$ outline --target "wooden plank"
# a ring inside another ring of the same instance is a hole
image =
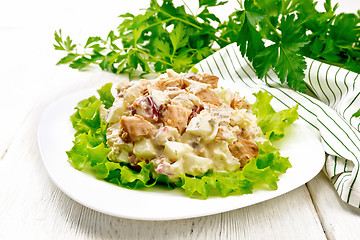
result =
[[[342,201],[336,192],[333,186],[323,171],[307,184],[309,190],[323,227],[325,232],[328,239],[332,240],[345,239],[343,240],[359,239],[360,233],[360,209],[351,206]]]
[[[27,49],[22,45],[20,43],[20,32],[24,30],[23,28],[2,28],[1,31],[2,36],[0,39],[0,46],[8,46],[3,48],[2,55],[0,59],[0,83],[0,103],[2,132],[0,140],[0,162],[5,155],[16,132],[29,112],[29,105],[32,105],[30,101],[26,101],[26,93],[29,89],[23,88],[22,81],[25,81],[27,68],[23,69],[25,71],[18,71],[22,64],[15,64],[19,58],[18,54],[14,54],[14,48],[9,46],[18,46],[17,50],[25,55],[30,55],[33,50]]]

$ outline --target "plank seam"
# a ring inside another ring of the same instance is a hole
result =
[[[322,222],[321,217],[319,213],[319,208],[318,210],[316,203],[315,205],[315,201],[310,190],[308,186],[308,183],[305,183],[305,185],[307,189],[312,203],[314,207],[315,211],[317,215],[322,229],[326,238],[327,239],[329,240],[329,238],[326,231],[325,230],[325,229]]]
[[[8,144],[8,145],[5,149],[0,158],[0,161],[4,159],[8,151],[11,144]]]
[[[32,112],[33,107],[31,107],[27,114],[24,117],[23,121],[19,124],[18,128],[14,131],[14,133],[10,139],[9,142],[5,148],[5,149],[0,158],[0,161],[4,159],[5,158],[7,154],[9,149],[10,149],[12,144],[14,140],[18,134],[19,130],[21,129],[25,122],[29,117],[31,112]]]

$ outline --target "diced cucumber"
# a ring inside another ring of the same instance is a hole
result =
[[[210,151],[213,156],[214,162],[215,170],[222,171],[226,171],[230,172],[238,170],[240,166],[238,159],[234,158],[228,148],[228,143],[226,142],[215,142],[208,146],[211,151]]]
[[[193,134],[193,135],[202,136],[204,137],[210,135],[213,131],[213,125],[211,125],[212,118],[211,117],[209,114],[202,114],[202,113],[197,116],[191,119],[191,120],[189,123],[186,131]]]
[[[184,163],[183,165],[185,173],[186,173],[190,174],[194,176],[198,176],[202,175],[208,171],[212,165],[212,161],[208,158],[201,157],[193,154],[188,154],[183,157]]]
[[[118,156],[118,160],[121,162],[129,162],[129,152],[125,151],[121,151],[119,155]]]
[[[106,120],[109,123],[111,123],[119,121],[120,117],[124,114],[127,109],[127,105],[124,100],[123,98],[117,98],[114,102],[112,107],[111,110],[110,110]]]
[[[179,159],[186,154],[191,152],[194,150],[188,144],[170,141],[169,141],[165,143],[165,147],[164,152],[170,160],[174,160],[175,161]]]
[[[146,139],[144,138],[134,143],[133,153],[134,153],[136,157],[140,158],[149,159],[156,157],[157,153],[155,148],[150,139]]]
[[[200,113],[200,114],[193,118],[191,120],[186,131],[187,132],[192,134],[196,136],[200,136],[204,142],[211,142],[215,137],[217,133],[219,125],[219,121],[215,118],[211,116],[212,115],[208,112],[204,111]]]
[[[124,162],[128,163],[129,161],[129,152],[125,150],[120,150],[120,152],[112,151],[109,153],[108,157],[110,161],[117,162]]]
[[[214,90],[217,94],[226,104],[230,104],[232,99],[233,94],[231,90],[226,88],[227,89],[222,88],[218,88]]]

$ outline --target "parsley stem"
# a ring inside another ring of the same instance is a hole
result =
[[[195,15],[192,11],[190,7],[188,6],[184,0],[182,0],[182,1],[187,8],[194,17]]]
[[[278,33],[276,28],[275,28],[267,17],[264,17],[265,20],[273,31],[274,31],[279,38],[280,39],[283,37]]]
[[[157,25],[170,21],[167,19],[165,20],[151,24],[142,29],[142,31],[143,31]]]
[[[239,0],[237,0],[238,3],[241,9],[244,9],[242,2]]]
[[[162,63],[172,66],[172,63],[167,62],[162,60],[162,59],[157,58],[154,56],[141,49],[137,48],[132,48],[132,50],[137,51],[149,57],[150,58],[151,58]]]
[[[177,20],[185,23],[196,28],[200,30],[202,30],[202,28],[195,24],[181,18],[175,17],[173,16],[168,13],[161,10],[158,11],[170,17],[169,20]]]
[[[231,44],[232,42],[229,40],[223,39],[225,38],[215,36],[215,38],[217,42],[221,41],[227,44]]]

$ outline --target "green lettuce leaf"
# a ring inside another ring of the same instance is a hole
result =
[[[288,109],[282,110],[278,112],[275,111],[270,104],[270,102],[273,96],[266,92],[259,91],[259,92],[254,94],[256,98],[256,102],[252,106],[252,111],[256,116],[258,120],[258,125],[262,130],[265,136],[271,141],[279,140],[284,136],[284,132],[285,128],[293,123],[298,117],[298,105]]]
[[[100,99],[107,110],[109,108],[112,106],[115,99],[111,92],[111,89],[113,84],[112,83],[108,83],[104,85],[98,90],[97,91],[100,96]]]
[[[181,187],[185,190],[185,195],[191,197],[195,194],[197,194],[201,195],[203,199],[205,199],[209,196],[210,186],[208,185],[205,177],[200,178],[184,176],[182,178],[182,183]]]
[[[232,193],[241,194],[248,194],[253,192],[254,181],[249,181],[251,180],[245,178],[242,171],[232,172],[228,173],[224,172],[218,172],[210,171],[200,178],[196,177],[188,176],[182,176],[182,183],[181,187],[185,190],[185,194],[190,197],[199,197],[203,199],[207,199],[210,194],[217,195],[224,197],[228,196]]]
[[[125,185],[132,189],[135,189],[147,186],[152,186],[151,182],[149,185],[149,182],[151,177],[151,173],[150,168],[152,164],[146,164],[145,162],[141,162],[138,164],[141,168],[139,172],[138,172],[126,166],[122,166],[121,171],[120,182]]]
[[[263,169],[267,167],[269,167],[274,171],[281,173],[285,173],[287,169],[291,167],[288,157],[284,157],[280,156],[280,154],[279,150],[273,147],[271,143],[268,141],[261,144],[259,144],[259,153],[258,157],[256,161],[256,165],[259,169]]]
[[[81,170],[89,164],[92,168],[93,167],[100,163],[104,162],[107,158],[107,156],[111,149],[106,148],[104,143],[100,137],[90,132],[86,133],[82,133],[75,136],[74,145],[71,150],[66,152],[68,156],[69,161],[73,166],[76,170]]]
[[[110,172],[115,171],[115,170],[120,168],[120,165],[121,164],[112,162],[105,160],[104,161],[94,166],[93,169],[94,169],[96,178],[101,179],[105,179],[109,177],[110,173]]]
[[[77,106],[75,107],[76,111],[70,118],[74,129],[77,130],[77,134],[80,133],[91,131],[95,132],[96,130],[100,128],[101,123],[100,118],[100,114],[99,109],[102,102],[99,100],[94,96],[91,97],[83,100],[79,102]]]
[[[256,163],[256,159],[252,159],[249,163],[245,165],[243,169],[243,173],[244,177],[255,183],[259,185],[263,184],[267,184],[270,188],[270,189],[275,190],[277,189],[277,181],[279,180],[277,176],[274,172],[270,167],[268,167],[261,169],[258,168]]]

